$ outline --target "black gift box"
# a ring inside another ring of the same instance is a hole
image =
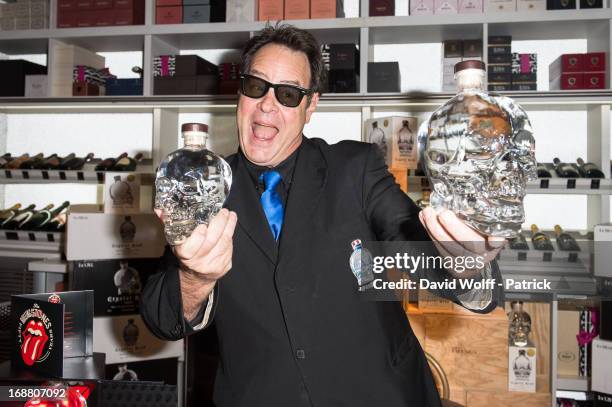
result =
[[[513,80],[512,85],[512,90],[521,91],[533,91],[537,90],[537,83],[535,82],[514,82]]]
[[[355,71],[358,75],[359,71],[359,52],[355,44],[350,43],[348,44],[330,44],[330,70],[344,70]]]
[[[107,96],[135,95],[143,95],[143,82],[142,78],[126,78],[122,79],[107,79],[105,87]]]
[[[0,77],[0,96],[25,96],[25,75],[42,75],[47,74],[47,67],[24,60],[0,60],[0,71],[2,74]]]
[[[329,73],[329,91],[332,93],[354,93],[358,92],[358,87],[359,75],[353,70],[331,70]]]
[[[500,74],[511,73],[512,69],[512,65],[510,64],[490,64],[487,66],[487,70],[489,74]]]
[[[368,92],[400,92],[400,79],[399,62],[368,62]]]
[[[580,0],[580,8],[583,9],[599,8],[603,8],[603,0]]]
[[[503,54],[499,55],[489,55],[488,58],[488,63],[491,64],[511,64],[512,60],[512,54]]]
[[[601,303],[600,328],[600,339],[612,341],[612,299],[602,299]]]
[[[497,45],[493,46],[489,45],[488,50],[488,54],[489,56],[498,55],[504,55],[511,54],[511,46],[509,45]]]
[[[496,45],[505,45],[509,46],[511,45],[512,37],[510,36],[489,36],[488,39],[488,44],[489,46]]]
[[[459,58],[463,56],[463,42],[460,40],[447,40],[443,42],[444,46],[444,58]]]
[[[175,76],[189,76],[218,74],[218,70],[217,66],[202,58],[196,55],[176,55],[175,60]]]
[[[535,73],[513,73],[512,76],[512,82],[536,82],[537,80],[537,74]]]
[[[547,10],[559,10],[572,9],[576,9],[576,0],[547,0]]]
[[[463,58],[478,58],[482,57],[482,41],[479,39],[475,40],[463,40]]]
[[[211,0],[210,3],[211,4],[210,19],[211,22],[226,22],[226,0]]]
[[[512,76],[513,75],[504,73],[500,74],[490,73],[488,75],[488,82],[491,83],[510,83],[512,80]]]
[[[213,75],[185,76],[163,77],[154,77],[154,95],[201,95],[218,94],[218,75]]]
[[[489,91],[493,91],[497,92],[504,91],[508,91],[512,90],[512,86],[511,83],[489,83],[488,88]]]

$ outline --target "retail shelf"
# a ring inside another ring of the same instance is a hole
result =
[[[45,259],[43,260],[39,260],[33,261],[28,263],[28,270],[32,272],[40,272],[51,273],[66,274],[68,271],[68,264],[66,261],[59,259]]]
[[[24,231],[4,232],[0,234],[0,257],[19,258],[44,259],[60,259],[63,247],[63,234],[59,233],[33,232]],[[6,233],[16,233],[18,239],[6,239]],[[31,240],[32,236],[41,240]]]
[[[609,179],[586,179],[588,178],[569,179],[553,177],[554,178],[539,178],[538,180],[528,182],[526,190],[528,194],[554,194],[565,195],[569,194],[578,195],[608,195],[612,194],[612,181]],[[427,177],[411,176],[408,179],[408,190],[411,192],[420,192],[424,189],[431,189],[429,181]]]
[[[588,377],[574,376],[557,376],[557,388],[561,390],[574,391],[589,391],[589,382]]]

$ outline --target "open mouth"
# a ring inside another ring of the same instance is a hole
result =
[[[41,357],[44,347],[48,340],[48,336],[42,322],[37,322],[33,320],[30,320],[23,333],[23,340],[21,348],[21,355],[23,360],[26,365],[31,366]]]
[[[252,132],[255,139],[259,141],[266,142],[271,140],[275,137],[278,132],[278,128],[272,125],[273,124],[258,122],[254,122],[252,126]]]

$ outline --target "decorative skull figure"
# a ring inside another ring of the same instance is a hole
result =
[[[510,98],[490,94],[477,90],[467,90],[459,93],[435,112],[419,129],[419,145],[420,157],[433,188],[430,200],[434,209],[446,208],[454,212],[468,224],[484,234],[511,238],[520,232],[524,217],[523,199],[525,195],[526,182],[536,178],[535,142],[526,112]]]

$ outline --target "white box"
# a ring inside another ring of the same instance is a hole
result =
[[[592,353],[591,390],[601,392],[601,393],[612,394],[612,341],[603,340],[599,338],[595,338],[592,343]]]
[[[105,174],[104,197],[104,213],[111,214],[136,214],[140,212],[140,196],[141,176],[140,174],[125,172],[108,172]]]
[[[418,128],[417,118],[413,117],[393,116],[375,119],[371,119],[366,122],[366,141],[377,144],[382,152],[386,163],[390,169],[416,169],[418,158],[417,132]]]
[[[464,14],[483,13],[483,5],[482,0],[458,0],[458,14]]]
[[[33,98],[38,97],[46,97],[48,94],[48,75],[25,75],[25,89],[24,96]]]
[[[121,363],[176,357],[182,360],[184,359],[184,351],[183,340],[175,341],[166,341],[156,338],[148,329],[139,315],[125,315],[127,316],[104,317],[95,317],[93,323],[93,351],[106,353],[106,364]]]
[[[410,0],[409,5],[410,9],[409,10],[409,15],[434,15],[434,0]]]
[[[456,14],[458,11],[458,0],[434,0],[434,14]]]
[[[602,224],[594,226],[594,276],[612,278],[612,267],[609,266],[612,264],[612,224]]]
[[[580,311],[574,310],[558,310],[557,338],[557,374],[560,376],[567,376],[574,377],[579,375],[579,346],[576,336],[580,328]]]
[[[86,65],[97,69],[101,69],[105,67],[105,58],[95,53],[80,47],[73,45],[67,45],[57,40],[52,41],[54,47],[52,65],[49,70],[52,76],[50,80],[52,84],[51,96],[56,97],[72,97],[73,69],[75,65]]]
[[[66,254],[67,260],[88,260],[161,257],[164,251],[165,241],[162,224],[154,213],[145,213],[130,215],[105,214],[98,205],[71,205],[68,215],[67,224],[67,231]]]
[[[546,11],[546,0],[517,0],[517,11],[521,12],[522,11]]]
[[[517,0],[484,0],[484,12],[487,13],[512,12],[515,12],[517,7]]]
[[[256,0],[226,0],[226,22],[252,22],[256,20]]]
[[[537,357],[536,348],[528,346],[523,347],[513,346],[509,346],[508,359],[508,391],[531,392],[536,392],[536,387]]]

